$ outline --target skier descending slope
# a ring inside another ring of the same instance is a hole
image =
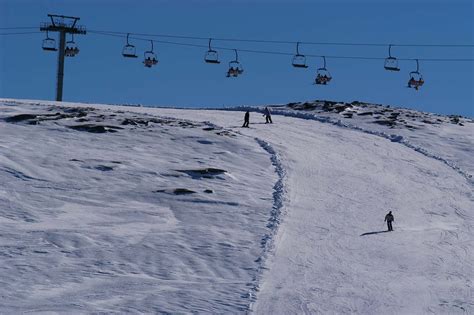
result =
[[[392,223],[394,220],[394,216],[393,216],[391,211],[389,211],[389,213],[385,216],[385,220],[383,220],[387,222],[388,231],[393,231]]]

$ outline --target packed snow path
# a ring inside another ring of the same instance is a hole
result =
[[[374,135],[313,121],[277,116],[273,125],[262,124],[261,114],[253,114],[252,129],[240,129],[242,133],[263,139],[273,145],[281,155],[282,163],[287,172],[285,214],[274,242],[275,251],[270,255],[253,310],[258,314],[331,313],[387,314],[452,313],[471,313],[474,309],[474,287],[473,246],[474,200],[472,188],[466,178],[442,162],[428,157],[405,146]],[[160,109],[160,113],[172,116],[211,121],[223,126],[239,127],[239,116],[236,112],[196,111],[181,111]],[[384,215],[391,210],[395,216],[394,233],[385,233]]]
[[[282,220],[266,259],[264,272],[259,277],[259,288],[252,309],[256,314],[329,313],[391,314],[448,313],[470,313],[474,311],[473,296],[474,270],[472,266],[474,239],[473,234],[474,204],[472,187],[465,178],[442,162],[423,155],[407,147],[377,136],[318,122],[288,117],[274,117],[274,125],[265,125],[259,114],[251,114],[251,129],[239,129],[243,113],[235,112],[137,108],[120,108],[124,110],[197,121],[206,121],[235,130],[251,139],[257,138],[268,143],[279,156],[280,163],[285,172],[284,188],[279,192],[284,199]],[[395,215],[394,233],[385,233],[384,216],[390,209]],[[216,308],[202,308],[197,311],[229,310],[224,302]],[[250,165],[256,161],[249,156],[246,162]],[[208,307],[215,306],[215,299]]]

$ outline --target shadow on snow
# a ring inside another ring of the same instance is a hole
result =
[[[372,235],[377,234],[391,232],[387,230],[383,230],[385,231],[377,231],[364,233],[359,236],[361,236]]]

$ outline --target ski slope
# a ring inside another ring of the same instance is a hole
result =
[[[424,314],[468,314],[474,312],[473,223],[474,200],[472,179],[474,123],[464,118],[462,126],[445,121],[438,124],[422,123],[425,113],[415,114],[417,128],[397,128],[366,122],[365,115],[348,121],[334,113],[302,112],[286,106],[275,107],[272,125],[264,124],[260,112],[251,112],[250,129],[240,128],[244,113],[231,110],[187,110],[64,103],[58,108],[54,102],[12,100],[0,100],[0,164],[2,236],[0,246],[1,311],[7,313],[30,312],[234,313],[279,314]],[[395,217],[394,232],[385,233],[384,216],[390,209]],[[35,118],[12,123],[5,119],[20,114],[36,114]],[[226,171],[217,174],[199,171],[210,167]],[[89,132],[92,124],[104,133]]]

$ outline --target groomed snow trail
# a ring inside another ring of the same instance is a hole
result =
[[[239,131],[265,140],[278,151],[287,174],[287,200],[284,206],[285,216],[274,241],[275,249],[267,262],[253,311],[258,314],[286,314],[345,313],[372,314],[469,313],[474,310],[473,289],[474,270],[472,266],[474,239],[473,234],[474,204],[472,188],[464,176],[440,161],[378,136],[313,121],[277,116],[273,125],[251,124],[252,129]],[[228,127],[239,127],[239,114],[226,112],[158,109],[161,114],[198,120],[209,120]],[[384,215],[391,210],[395,216],[395,232],[385,233]],[[250,122],[260,119],[257,113]]]
[[[268,143],[277,154],[286,178],[280,193],[286,193],[281,211],[284,215],[274,239],[261,276],[255,303],[251,310],[257,314],[447,314],[468,314],[474,312],[473,291],[474,270],[470,262],[474,260],[473,214],[474,204],[472,185],[459,173],[441,161],[428,157],[407,147],[378,136],[319,122],[289,117],[274,117],[274,125],[264,125],[259,114],[251,114],[251,129],[240,129],[242,112],[136,108],[122,107],[121,110],[200,121],[209,121]],[[394,233],[385,233],[384,215],[391,210],[395,216]]]

